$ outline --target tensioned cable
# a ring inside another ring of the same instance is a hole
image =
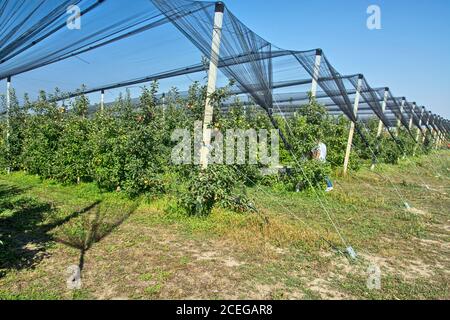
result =
[[[257,184],[249,177],[240,170],[237,167],[236,169],[241,175],[243,177],[252,184],[256,186],[257,189],[267,196],[273,199],[275,199],[274,203],[279,205],[282,208],[292,217],[300,222],[313,232],[320,239],[321,239],[327,243],[328,245],[342,254],[342,251],[334,245],[328,240],[323,237],[318,231],[313,228],[285,205],[278,200],[280,199],[272,195],[261,187],[261,186]]]
[[[290,152],[293,157],[295,162],[302,172],[307,181],[314,193],[322,208],[325,212],[332,225],[336,231],[345,247],[346,247],[347,249],[348,245],[346,241],[335,223],[327,209],[324,204],[316,189],[313,185],[309,178],[306,174],[303,168],[298,161],[298,160],[294,152]],[[293,137],[293,132],[286,118],[280,108],[280,111],[289,131]],[[278,105],[275,101],[275,105],[278,106]]]

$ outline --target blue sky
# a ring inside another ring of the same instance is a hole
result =
[[[245,0],[225,0],[228,7],[236,16],[257,33],[276,45],[285,49],[304,50],[322,48],[330,61],[341,74],[363,73],[373,88],[389,86],[396,97],[405,96],[408,100],[450,119],[450,27],[450,0]],[[74,58],[15,77],[12,84],[17,88],[30,93],[39,89],[53,89],[57,84],[62,90],[78,88],[81,83],[94,86],[126,80],[174,68],[175,61],[178,68],[200,62],[201,54],[174,26],[164,26],[151,31],[150,35],[142,34],[83,55],[89,64]],[[378,5],[381,9],[382,30],[369,30],[366,25],[368,15],[366,11],[369,5]],[[185,77],[181,79],[172,79],[160,85],[167,88],[193,79]],[[107,91],[106,99],[112,102],[117,96],[117,92]],[[97,102],[100,95],[94,94],[91,101]],[[133,89],[137,95],[141,91],[138,86]]]
[[[450,0],[386,0],[382,1],[348,0],[226,0],[227,7],[247,25],[263,37],[282,48],[304,50],[315,48],[322,48],[337,70],[343,74],[363,73],[373,87],[389,86],[396,96],[406,96],[409,101],[414,101],[445,117],[450,119]],[[369,5],[377,5],[381,8],[382,30],[368,30],[366,24],[368,15],[366,11]]]

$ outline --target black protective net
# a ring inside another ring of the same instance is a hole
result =
[[[406,113],[409,120],[412,125],[420,129],[421,125],[420,124],[420,112],[418,116],[416,110],[417,109],[414,104],[407,101],[406,100],[405,107],[405,113]]]
[[[236,62],[232,64],[225,65],[220,69],[228,78],[236,80],[239,87],[252,95],[258,105],[266,109],[271,109],[272,105],[272,97],[271,93],[272,83],[272,45],[250,30],[242,23],[227,9],[225,9],[223,21],[222,36],[220,50],[217,54],[224,57],[229,57]],[[207,57],[211,55],[212,32],[212,28],[214,24],[214,5],[207,10],[199,11],[192,15],[188,16],[171,18],[172,23]],[[166,15],[177,8],[180,4],[181,0],[171,1],[152,0],[154,4]],[[239,61],[238,59],[243,56],[251,57],[246,61]]]
[[[376,90],[375,90],[370,86],[365,78],[363,78],[361,88],[361,95],[363,102],[370,106],[370,107],[375,114],[383,123],[386,128],[389,128],[389,122],[383,110],[382,104],[384,99],[380,99],[380,98]],[[354,86],[357,87],[357,79],[350,79]]]
[[[101,90],[106,90],[106,101],[113,101],[125,88],[134,96],[139,95],[141,86],[157,79],[163,93],[176,86],[180,91],[186,90],[195,80],[204,84],[210,60],[216,2],[180,0],[133,0],[125,6],[122,0],[3,0],[0,6],[0,81],[3,86],[7,77],[12,76],[12,86],[20,99],[26,91],[33,98],[37,98],[39,89],[51,93],[56,86],[65,94],[58,97],[69,99],[82,93],[87,94],[92,103],[98,103]],[[313,77],[320,87],[316,97],[333,114],[343,114],[352,121],[375,114],[388,129],[396,119],[409,129],[409,114],[413,113],[413,121],[416,126],[420,126],[418,114],[407,103],[402,114],[397,100],[390,95],[387,105],[387,113],[383,112],[378,90],[370,87],[366,80],[362,81],[360,110],[356,116],[353,111],[358,75],[344,76],[337,72],[328,59],[320,50],[297,51],[280,49],[251,30],[225,7],[224,12],[219,61],[214,61],[221,71],[217,86],[226,86],[231,79],[236,84],[231,88],[233,93],[244,96],[248,104],[255,104],[265,109],[270,116],[274,113],[289,115],[294,107],[308,102]],[[68,28],[68,6],[77,6],[80,10],[80,30]],[[322,53],[319,71],[315,69],[316,55]],[[441,127],[447,127],[449,123],[443,123]]]
[[[307,70],[311,77],[315,77],[317,75],[318,84],[322,89],[333,101],[350,120],[357,121],[353,111],[353,105],[348,96],[346,88],[340,75],[332,66],[324,54],[319,49],[319,52],[315,51],[293,53],[294,55],[301,64],[305,70]],[[322,57],[319,70],[315,70],[315,62],[317,53],[322,53]]]
[[[387,112],[391,114],[387,114],[388,118],[392,119],[393,123],[390,127],[395,127],[399,124],[403,126],[407,131],[414,140],[414,137],[409,128],[409,123],[408,119],[404,116],[403,109],[406,102],[402,102],[403,98],[394,97],[390,89],[387,93]],[[384,95],[384,91],[378,90],[378,93],[380,97]]]
[[[123,1],[93,0],[37,0],[33,1],[19,0],[4,0],[0,11],[2,40],[0,42],[0,79],[15,75],[66,59],[137,34],[168,22],[166,18],[147,0],[134,0],[123,10]],[[68,13],[68,8],[73,5],[79,6],[80,14],[80,29],[70,29],[67,20],[71,17]],[[192,8],[179,8],[177,14],[187,14]],[[172,13],[167,13],[168,17]]]

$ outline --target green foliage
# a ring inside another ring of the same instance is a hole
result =
[[[6,122],[0,121],[0,174],[5,173],[6,173],[6,168],[7,168],[9,164],[7,149],[6,138],[5,140],[7,127]]]
[[[323,138],[324,143],[328,146],[328,150],[327,160],[333,167],[342,168],[344,164],[346,150],[348,141],[350,121],[343,117],[345,116],[341,116],[336,119],[332,119],[332,121],[324,121],[326,135]],[[363,165],[357,148],[352,147],[350,156],[349,169],[356,171]],[[353,136],[357,135],[356,131]]]
[[[350,123],[343,117],[333,117],[327,114],[326,109],[312,98],[309,103],[298,108],[294,116],[287,119],[276,117],[280,130],[292,147],[292,151],[282,144],[280,152],[281,164],[288,169],[285,174],[263,176],[260,169],[268,169],[261,165],[245,164],[232,166],[214,165],[202,172],[197,165],[174,166],[171,162],[171,152],[176,143],[170,139],[172,132],[179,128],[194,129],[194,122],[203,120],[207,88],[196,81],[190,88],[186,98],[182,98],[175,87],[166,94],[158,97],[158,85],[155,81],[148,87],[143,87],[140,99],[136,102],[131,99],[129,91],[104,111],[89,112],[89,99],[82,95],[76,98],[67,106],[52,102],[53,98],[62,96],[58,88],[52,96],[41,91],[37,100],[31,103],[26,95],[22,107],[12,90],[9,118],[9,138],[6,140],[7,124],[4,117],[0,121],[0,164],[2,172],[8,167],[68,184],[94,181],[102,190],[122,192],[131,197],[169,193],[180,194],[180,208],[192,215],[208,215],[215,205],[241,212],[254,210],[244,193],[244,186],[264,185],[279,186],[291,191],[323,187],[333,168],[341,168],[344,161]],[[378,121],[372,120],[363,132],[368,140],[369,149],[356,132],[349,168],[356,170],[361,166],[362,161],[372,159],[373,150],[379,162],[396,163],[400,157],[430,152],[434,144],[433,137],[428,133],[423,146],[416,145],[407,130],[400,130],[397,137],[403,147],[399,148],[385,131],[380,138],[376,139]],[[228,88],[216,90],[209,98],[214,110],[213,127],[224,133],[229,129],[261,129],[272,130],[273,125],[266,112],[259,107],[245,105],[236,98],[227,113],[220,112],[222,101],[229,97]],[[320,141],[327,145],[327,164],[312,159],[311,153]],[[2,110],[5,104],[5,97],[1,97]]]
[[[167,168],[169,162],[170,148],[165,143],[170,135],[163,130],[162,117],[163,111],[157,107],[156,93],[158,84],[154,83],[150,89],[143,88],[139,109],[133,108],[130,96],[121,97],[114,108],[103,113],[96,114],[93,123],[94,130],[90,138],[94,164],[93,175],[99,186],[107,190],[123,190],[133,197],[143,193],[158,193],[163,192],[165,188],[162,177]]]
[[[35,115],[27,117],[23,145],[23,152],[21,156],[22,168],[26,171],[32,174],[36,174],[44,178],[55,178],[56,160],[56,155],[58,148],[60,138],[64,129],[64,116],[65,110],[57,107],[55,103],[48,102],[46,94],[41,92],[38,100],[28,106]]]
[[[7,125],[6,121],[0,124],[0,128],[1,136],[6,138],[0,140],[0,151],[3,157],[0,156],[0,164],[2,164],[2,168],[8,167],[12,170],[21,170],[20,156],[23,150],[23,141],[25,136],[26,114],[26,109],[22,109],[19,105],[14,89],[11,89],[10,96],[9,130],[7,130]],[[6,110],[6,96],[0,96],[0,110]],[[7,134],[9,134],[8,139],[6,139]]]
[[[217,122],[215,123],[215,127],[219,129],[223,133],[230,129],[235,130],[265,129],[269,132],[273,127],[268,118],[267,115],[261,108],[257,109],[253,107],[252,108],[248,108],[243,105],[239,99],[236,99],[232,104],[229,111],[226,113],[221,115]],[[243,179],[243,183],[250,186],[258,182],[263,178],[260,173],[261,165],[247,164],[234,165],[234,169]],[[249,155],[249,145],[246,143],[246,154]],[[225,140],[224,145],[226,149],[227,144]]]
[[[91,180],[92,162],[91,164],[92,154],[92,150],[89,142],[90,128],[90,122],[86,117],[89,104],[89,100],[83,96],[75,99],[72,106],[73,112],[66,116],[62,124],[62,131],[59,138],[58,147],[55,154],[55,167],[54,178],[65,183],[71,183]]]
[[[325,123],[330,121],[327,115],[325,107],[320,105],[313,98],[308,105],[300,106],[294,116],[288,119],[285,130],[284,130],[289,138],[289,143],[291,144],[295,158],[300,159],[305,157],[309,157],[312,149],[317,146],[318,142],[323,140],[326,134],[326,129]]]
[[[344,162],[345,153],[348,137],[349,122],[342,117],[334,118],[327,114],[325,107],[317,103],[315,99],[311,98],[309,104],[299,107],[296,113],[284,123],[282,130],[288,138],[289,142],[292,147],[292,154],[285,151],[283,160],[290,165],[291,169],[282,179],[290,190],[302,190],[313,188],[321,187],[325,184],[325,179],[331,172],[331,168],[330,164],[336,167],[341,167]],[[312,159],[312,150],[317,146],[319,142],[323,142],[327,147],[327,159],[328,165]],[[353,153],[352,168],[357,168],[360,164],[357,156]]]
[[[288,174],[284,175],[283,176],[282,180],[289,190],[305,190],[313,188],[324,189],[326,178],[331,174],[331,168],[329,164],[325,163],[315,160],[302,160],[299,164],[295,164],[291,169]]]
[[[93,128],[90,139],[92,148],[93,155],[92,159],[93,163],[93,178],[101,188],[108,190],[114,190],[119,187],[124,176],[123,168],[126,155],[124,147],[126,141],[125,130],[119,126],[119,120],[112,116],[111,112],[104,114],[96,114],[93,120],[92,126]]]
[[[188,180],[187,187],[179,196],[179,204],[189,215],[204,216],[209,215],[216,204],[228,209],[241,212],[253,210],[253,207],[243,192],[239,192],[240,180],[239,176],[233,166],[221,165],[210,165],[206,170],[200,170],[194,168]]]
[[[422,153],[424,154],[428,154],[432,151],[435,144],[435,140],[432,134],[427,130],[423,144]],[[421,138],[423,137],[422,135]]]
[[[383,128],[379,137],[377,137],[378,132],[379,120],[374,118],[369,120],[368,124],[361,124],[362,132],[366,141],[365,143],[360,136],[356,137],[355,144],[359,150],[361,150],[360,154],[361,158],[375,162],[393,164],[397,164],[399,159],[403,156],[403,146],[397,143],[389,133]],[[366,146],[367,143],[369,147]],[[401,143],[400,138],[399,141]]]
[[[412,131],[411,134],[404,128],[402,128],[397,132],[398,136],[397,138],[400,142],[403,147],[404,151],[404,155],[402,156],[412,156],[414,153],[415,148],[416,150],[416,143],[414,142],[413,135]]]

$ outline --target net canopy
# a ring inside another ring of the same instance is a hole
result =
[[[380,119],[386,128],[395,127],[399,121],[407,130],[411,131],[410,120],[418,128],[437,128],[448,131],[448,121],[427,112],[423,122],[421,110],[404,99],[394,97],[389,90],[385,100],[385,88],[373,89],[362,75],[343,76],[334,68],[326,55],[319,49],[302,51],[279,48],[250,29],[224,5],[223,12],[223,23],[218,61],[210,61],[213,56],[211,47],[217,3],[206,1],[174,0],[133,0],[126,3],[122,0],[3,0],[0,6],[0,84],[5,85],[8,78],[12,79],[12,85],[19,99],[27,92],[32,100],[37,98],[41,89],[49,93],[58,89],[53,97],[57,100],[66,100],[85,93],[92,103],[98,103],[101,91],[106,91],[106,101],[113,101],[126,88],[132,97],[139,94],[141,86],[157,80],[163,93],[176,86],[181,91],[186,91],[193,82],[205,82],[209,63],[217,64],[220,70],[217,87],[227,86],[232,80],[231,91],[242,98],[245,103],[259,105],[271,116],[275,113],[286,115],[292,114],[294,107],[308,103],[313,81],[318,83],[319,89],[316,95],[317,100],[326,106],[331,114],[343,115],[354,122],[374,116]],[[361,97],[358,114],[353,111],[357,90]]]

